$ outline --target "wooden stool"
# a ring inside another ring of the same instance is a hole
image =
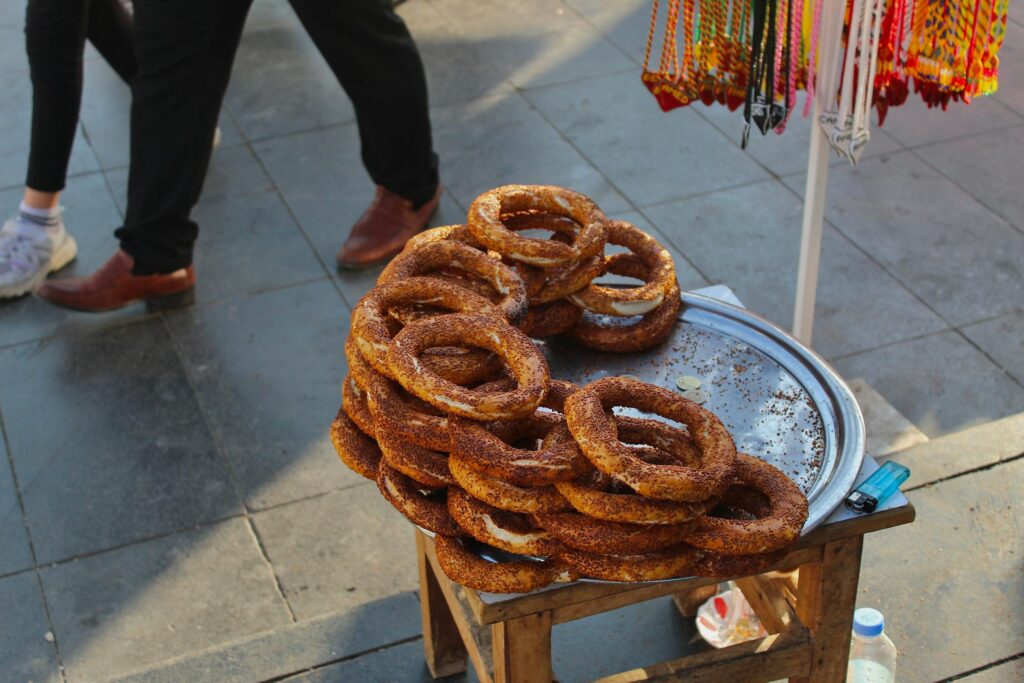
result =
[[[768,637],[600,678],[600,683],[623,683],[635,681],[672,681],[752,683],[788,678],[798,681],[841,683],[845,680],[864,534],[911,522],[916,514],[912,505],[906,504],[872,514],[824,524],[803,538],[772,573],[737,579],[738,584],[768,633]],[[506,596],[480,593],[449,581],[437,563],[432,539],[416,530],[425,654],[431,673],[437,678],[465,671],[467,655],[483,683],[552,683],[551,628],[559,624],[671,594],[684,613],[693,608],[694,594],[725,579],[694,578],[656,584],[620,585],[581,583],[558,585],[530,594]]]

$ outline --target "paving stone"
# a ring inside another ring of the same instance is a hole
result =
[[[1019,681],[1024,680],[1024,657],[1019,657],[1007,663],[998,665],[975,674],[969,675],[964,680],[970,683],[1019,683]]]
[[[354,121],[354,111],[348,98],[324,60],[298,22],[290,18],[279,23],[259,24],[247,27],[237,54],[231,81],[224,101],[247,139],[254,140]]]
[[[912,92],[905,104],[890,110],[883,126],[883,130],[905,146],[911,147],[949,140],[959,137],[1001,129],[1021,123],[1019,115],[996,99],[989,97],[976,98],[968,107],[961,103],[950,103],[946,111],[939,108],[929,109],[919,96]],[[1004,80],[1001,72],[1000,81]]]
[[[800,242],[802,204],[779,181],[771,181],[648,208],[644,212],[711,281],[729,285],[749,308],[786,329],[791,328]],[[836,357],[942,329],[947,325],[897,282],[828,225],[824,231],[822,259],[817,297],[813,347],[827,357]]]
[[[10,70],[0,69],[0,91],[5,95],[0,101],[0,119],[4,124],[4,133],[0,138],[0,187],[17,187],[23,189],[26,177],[30,143],[32,87],[27,68]],[[69,176],[99,170],[99,164],[91,146],[78,127],[68,169]],[[17,209],[18,203],[5,205],[1,210],[5,219]],[[24,3],[21,7],[24,12]]]
[[[246,147],[235,147],[217,150],[212,156],[198,207],[202,207],[206,202],[226,197],[236,198],[249,197],[272,191],[275,186],[251,151]],[[105,172],[121,212],[125,211],[129,173],[126,167]],[[200,221],[201,229],[205,227]]]
[[[0,439],[0,576],[31,568],[33,564],[31,552],[13,477],[4,444]]]
[[[590,196],[607,214],[632,208],[612,185],[583,157],[519,94],[511,93],[478,100],[455,107],[440,107],[433,112],[435,146],[441,158],[442,181],[460,206],[466,207],[482,192],[507,183],[552,184],[568,187]],[[599,87],[598,81],[587,81]]]
[[[69,682],[92,682],[150,664],[291,623],[287,609],[275,586],[274,576],[245,520],[239,518],[42,569],[41,574]]]
[[[645,0],[622,0],[612,3],[601,0],[566,0],[566,4],[594,25],[635,62],[642,65],[650,24],[651,4]],[[652,60],[656,63],[659,57],[663,36],[664,21],[659,21],[652,49]],[[664,9],[660,15],[664,19]]]
[[[459,30],[474,37],[485,36],[496,27],[513,34],[546,31],[557,32],[569,30],[580,22],[580,17],[567,3],[560,0],[493,0],[484,4],[470,0],[430,0],[430,4],[434,6]]]
[[[387,646],[393,643],[415,637],[420,634],[420,618],[419,605],[413,593],[402,593],[355,609],[307,619],[247,638],[176,659],[117,678],[117,683],[177,683],[184,680],[193,683],[246,683],[251,681],[272,679]]]
[[[197,297],[202,304],[223,300],[326,277],[324,268],[312,250],[278,194],[274,192],[243,198],[227,198],[205,202],[192,214],[201,227],[201,233],[196,245],[195,266],[197,277]]]
[[[25,45],[24,31],[25,13],[25,5],[21,3],[6,3],[0,9],[0,72],[14,71],[24,73],[28,66]]]
[[[1024,651],[1024,617],[1018,607],[1024,600],[1020,578],[1021,558],[1024,553],[1024,520],[1019,503],[1019,493],[1024,485],[1024,462],[1014,462],[911,492],[909,497],[918,512],[914,523],[866,536],[858,605],[878,607],[886,617],[886,630],[900,651],[897,674],[901,682],[936,681]]]
[[[341,465],[329,438],[329,427],[340,402],[340,390],[346,367],[342,350],[347,330],[348,313],[329,280],[278,290],[236,301],[169,314],[170,329],[179,342],[189,376],[221,448],[228,457],[247,505],[252,509],[275,505],[361,482],[359,477]]]
[[[1024,235],[908,152],[863,161],[857,168],[839,167],[830,176],[826,218],[854,242],[861,246],[947,321],[959,326],[1015,310],[1024,298]],[[799,194],[804,190],[803,178],[795,176],[784,181]]]
[[[897,409],[930,438],[1024,411],[1024,389],[958,334],[952,331],[945,331],[839,359],[832,362],[842,376],[864,378]]]
[[[556,83],[562,83],[635,68],[635,63],[591,25],[563,3],[542,1],[522,2],[467,3],[463,0],[439,0],[435,5],[470,36],[478,54],[495,66],[499,74],[519,87],[533,87]],[[524,6],[534,8],[537,13],[529,18],[530,28],[525,30],[519,26],[515,15],[523,10]],[[550,23],[537,20],[542,16],[551,16],[555,19]]]
[[[240,504],[221,457],[217,454],[166,328],[159,317],[132,324],[68,335],[0,351],[0,403],[39,564],[43,564],[174,531],[240,513]]]
[[[757,131],[752,132],[746,153],[773,173],[780,176],[806,172],[813,116],[803,117],[804,96],[801,92],[798,97],[798,107],[791,116],[782,135],[771,132],[767,135],[762,135]],[[740,141],[743,128],[742,108],[732,111],[725,107],[716,104],[710,107],[696,105],[696,110],[732,140]],[[861,156],[862,160],[901,150],[902,146],[873,121],[870,133],[870,139]],[[850,165],[848,161],[831,152],[829,162],[831,166]]]
[[[636,205],[641,207],[769,178],[769,174],[743,153],[734,141],[730,140],[692,110],[682,109],[667,113],[662,112],[634,72],[602,77],[556,87],[531,90],[525,94],[553,125],[563,134]]]
[[[268,169],[289,208],[299,221],[305,236],[309,239],[323,263],[333,267],[337,250],[350,232],[351,227],[367,208],[373,196],[374,188],[360,161],[358,132],[353,125],[302,134],[255,144],[256,152]],[[337,280],[350,307],[373,285],[383,265],[338,273]],[[465,222],[465,212],[445,192],[438,211],[429,222],[434,226]]]
[[[0,579],[0,632],[0,659],[4,681],[32,681],[36,683],[63,683],[59,673],[55,647],[46,638],[49,629],[39,588],[34,572],[27,572]]]
[[[999,56],[1000,60],[999,85],[998,91],[992,98],[1010,107],[1019,115],[1024,116],[1024,48],[1021,43],[1024,38],[1024,18],[1020,9],[1020,3],[1011,3],[1011,14],[1016,10],[1017,21],[1009,23]]]
[[[352,681],[363,683],[430,683],[434,681],[425,663],[423,652],[423,644],[421,639],[381,650],[358,658],[340,662],[285,679],[283,683],[348,683]],[[458,674],[442,679],[447,683],[474,683],[478,680],[474,674]]]
[[[490,61],[477,36],[461,34],[443,14],[427,2],[406,2],[396,9],[406,23],[417,45],[426,71],[430,104],[435,106],[468,101],[501,91],[507,91],[511,87],[502,71]]]
[[[258,513],[253,518],[258,533],[279,578],[283,592],[299,620],[334,611],[354,609],[397,594],[417,589],[418,580],[413,527],[402,515],[392,508],[380,494],[375,484],[367,482],[362,485]],[[337,461],[339,470],[345,466]]]
[[[959,431],[894,454],[891,458],[911,469],[911,475],[903,489],[913,489],[970,470],[994,465],[1024,454],[1024,412]]]
[[[892,454],[928,441],[928,437],[894,408],[890,403],[869,384],[860,378],[846,379],[847,383],[861,409],[864,420],[866,433],[865,451],[876,458]]]
[[[104,60],[98,59],[85,63],[83,96],[80,118],[102,168],[107,169],[127,167],[130,161],[130,117],[131,95],[129,88]],[[241,143],[242,138],[230,116],[222,114],[218,124],[222,130],[221,149]]]
[[[1024,204],[1020,201],[1019,160],[1024,153],[1024,125],[1005,130],[998,131],[923,147],[917,150],[918,155],[968,192],[980,202],[1016,226],[1019,230],[1024,231]]]
[[[997,363],[1020,382],[1024,384],[1024,311],[1011,314],[963,328],[962,333],[976,344]]]

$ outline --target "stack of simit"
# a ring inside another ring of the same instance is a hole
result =
[[[332,438],[342,460],[354,471],[377,482],[383,496],[415,524],[434,533],[439,563],[452,580],[477,589],[495,592],[522,592],[583,576],[628,582],[692,575],[721,576],[756,573],[776,563],[798,537],[807,515],[806,497],[779,470],[755,458],[737,452],[729,433],[714,415],[681,395],[628,378],[604,378],[581,388],[551,378],[543,354],[531,338],[563,333],[596,347],[605,342],[621,351],[650,347],[670,333],[681,304],[671,257],[653,239],[626,223],[608,221],[588,198],[560,187],[510,186],[481,195],[469,209],[468,225],[439,228],[420,235],[384,270],[376,286],[356,305],[345,350],[350,372],[343,385],[343,405],[332,427]],[[641,286],[625,289],[603,288],[590,282],[605,271],[641,280]],[[495,563],[482,560],[473,542],[532,557]],[[631,407],[672,421],[624,417],[611,411],[616,406]],[[584,309],[605,316],[640,319],[622,324],[587,318]],[[536,239],[520,234],[535,227],[553,232],[555,239]],[[626,247],[631,252],[604,256],[605,241]],[[624,328],[632,347],[614,336]],[[593,330],[613,337],[595,343]]]

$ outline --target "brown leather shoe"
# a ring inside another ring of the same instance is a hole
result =
[[[439,184],[433,198],[414,211],[412,202],[378,185],[374,199],[367,210],[354,225],[349,236],[337,254],[337,266],[342,269],[354,269],[369,266],[392,257],[401,251],[407,241],[417,233],[424,229],[439,203],[441,188]]]
[[[133,257],[119,249],[101,268],[88,277],[45,280],[35,291],[40,297],[57,306],[88,312],[96,312],[112,310],[140,300],[145,301],[149,310],[161,310],[190,305],[194,300],[195,273],[192,265],[168,274],[148,275],[132,275]]]

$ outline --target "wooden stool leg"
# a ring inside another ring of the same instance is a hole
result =
[[[553,678],[551,662],[551,639],[552,617],[551,612],[547,611],[497,623],[492,626],[492,639],[494,674],[494,683],[551,683]]]
[[[799,683],[841,683],[845,682],[851,639],[851,631],[858,587],[863,537],[858,536],[824,544],[821,563],[801,567],[798,581],[796,610],[804,624],[814,632],[814,654],[809,678],[790,679]]]
[[[685,617],[694,617],[701,605],[717,593],[718,588],[718,584],[710,584],[698,588],[677,593],[672,596],[674,602],[681,615]]]
[[[419,571],[420,601],[425,659],[432,676],[437,679],[465,671],[467,666],[467,652],[447,602],[425,552],[426,537],[420,532],[416,531],[417,552]]]

